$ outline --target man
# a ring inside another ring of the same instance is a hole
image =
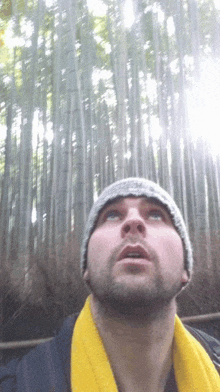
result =
[[[186,228],[180,212],[172,198],[156,184],[148,180],[137,178],[129,178],[117,182],[106,188],[95,203],[90,213],[84,234],[81,262],[82,276],[92,292],[79,316],[73,316],[67,319],[59,335],[50,342],[37,347],[20,360],[11,363],[0,371],[0,391],[37,392],[52,391],[61,392],[65,391],[146,392],[199,392],[220,391],[220,381],[218,373],[209,356],[201,345],[184,327],[176,314],[176,297],[191,279],[193,259],[191,246]]]

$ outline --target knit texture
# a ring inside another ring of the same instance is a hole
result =
[[[187,271],[190,279],[191,276],[193,264],[192,248],[188,234],[181,212],[172,198],[168,193],[157,184],[149,180],[142,178],[127,178],[116,182],[105,188],[104,190],[94,204],[91,210],[85,227],[81,252],[81,270],[83,274],[87,264],[87,257],[88,243],[92,233],[94,231],[99,214],[107,204],[120,197],[127,197],[131,196],[138,197],[145,197],[151,200],[158,202],[164,206],[168,212],[176,229],[182,240],[184,249],[185,259],[185,268]]]

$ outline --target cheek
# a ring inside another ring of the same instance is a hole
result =
[[[156,250],[157,248],[160,253],[161,258],[171,267],[176,266],[183,267],[184,265],[184,254],[182,242],[181,238],[179,236],[176,231],[172,230],[166,230],[159,240],[158,236],[155,242],[155,248]]]
[[[172,239],[169,243],[168,241],[168,251],[172,259],[174,259],[178,265],[183,265],[184,261],[184,255],[182,242],[179,236],[177,237],[174,236],[173,241]]]
[[[86,269],[83,277],[85,282],[90,286],[90,281],[99,280],[100,276],[102,275],[106,268],[106,262],[109,258],[110,252],[110,248],[109,241],[104,237],[99,235],[99,233],[94,232],[90,239],[89,243],[88,244],[87,263],[87,267]]]
[[[106,237],[101,236],[100,237],[99,232],[94,232],[91,237],[88,246],[88,252],[87,261],[89,266],[92,266],[100,264],[107,256],[108,254],[108,248],[109,242]]]
[[[91,238],[90,239],[88,246],[88,263],[95,262],[99,256],[102,251],[102,242],[98,236],[93,234]]]
[[[97,229],[92,235],[89,242],[88,247],[88,259],[93,260],[100,257],[104,257],[106,256],[113,251],[120,237],[117,229],[113,229],[109,228],[108,230],[102,228],[101,230]]]

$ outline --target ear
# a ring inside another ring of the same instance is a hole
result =
[[[83,280],[87,283],[89,283],[89,272],[87,267],[86,270],[84,272],[83,276]]]
[[[182,274],[182,276],[181,280],[184,286],[185,285],[188,283],[189,279],[189,278],[188,274],[186,270],[184,270]]]

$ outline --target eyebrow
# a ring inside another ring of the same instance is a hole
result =
[[[103,207],[99,213],[99,215],[96,223],[97,223],[99,219],[106,210],[107,212],[109,208],[115,208],[120,207],[121,203],[123,208],[123,201],[127,198],[140,198],[141,200],[141,205],[143,206],[148,205],[156,208],[160,208],[163,211],[168,214],[169,218],[171,219],[170,213],[169,212],[165,206],[163,204],[152,198],[148,198],[144,196],[137,197],[135,196],[128,196],[124,197],[120,197],[114,200],[110,201]]]
[[[97,219],[95,223],[93,233],[97,226],[99,221],[105,211],[108,211],[109,208],[117,208],[117,206],[121,204],[126,198],[140,198],[142,203],[145,204],[149,204],[153,207],[161,209],[167,216],[172,224],[174,225],[174,223],[171,215],[167,208],[161,202],[156,199],[152,198],[148,198],[145,196],[129,196],[129,195],[125,197],[121,196],[113,200],[108,201],[103,207],[100,211],[98,215]]]

